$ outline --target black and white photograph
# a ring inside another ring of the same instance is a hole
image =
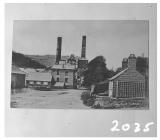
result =
[[[157,79],[156,67],[157,63],[156,58],[156,24],[156,4],[148,3],[137,3],[132,4],[126,3],[117,4],[109,3],[60,3],[21,3],[11,4],[5,4],[5,41],[6,49],[5,53],[6,81],[5,107],[6,113],[6,136],[34,136],[38,137],[69,136],[73,137],[77,136],[102,137],[147,137],[156,136],[157,124],[157,96],[156,77]]]
[[[148,80],[149,82],[148,47],[149,25],[148,21],[142,20],[116,20],[112,21],[106,20],[94,20],[89,21],[85,20],[52,21],[40,21],[36,20],[32,21],[18,20],[13,23],[13,42],[11,84],[11,107],[16,108],[33,108],[78,109],[149,109],[149,95]]]

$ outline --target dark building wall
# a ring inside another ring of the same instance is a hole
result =
[[[11,78],[11,88],[24,88],[25,86],[25,74],[18,74],[12,73]]]

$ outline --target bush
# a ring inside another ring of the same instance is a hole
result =
[[[81,99],[85,105],[86,103],[87,105],[87,100],[91,98],[89,91],[86,91],[82,93],[81,95]]]
[[[103,93],[108,90],[108,85],[109,87],[108,83],[104,83],[102,84],[98,84],[96,85],[94,90],[94,94]]]
[[[96,98],[92,97],[88,99],[87,102],[87,106],[92,106],[94,103],[95,99]]]
[[[95,109],[99,109],[103,108],[99,105],[101,104],[96,104],[98,105],[94,105],[93,108]]]
[[[89,91],[86,91],[81,94],[81,100],[84,102],[82,103],[88,106],[92,106],[94,104],[95,98],[96,97],[91,96]]]

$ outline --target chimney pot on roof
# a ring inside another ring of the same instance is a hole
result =
[[[122,69],[124,69],[128,67],[128,59],[127,58],[123,58],[122,65]]]
[[[130,56],[128,58],[128,69],[134,69],[135,71],[136,67],[136,58],[134,54],[130,54]]]

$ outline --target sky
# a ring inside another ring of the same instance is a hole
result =
[[[45,55],[49,54],[51,55],[56,54],[57,42],[57,37],[62,37],[62,55],[67,55],[74,54],[77,56],[81,56],[82,40],[82,36],[86,34],[86,56],[89,61],[99,55],[105,56],[107,67],[110,69],[115,69],[121,66],[122,59],[129,56],[129,54],[134,54],[137,56],[142,56],[143,53],[148,58],[148,22],[144,20],[15,20],[13,26],[13,50],[24,54]]]

